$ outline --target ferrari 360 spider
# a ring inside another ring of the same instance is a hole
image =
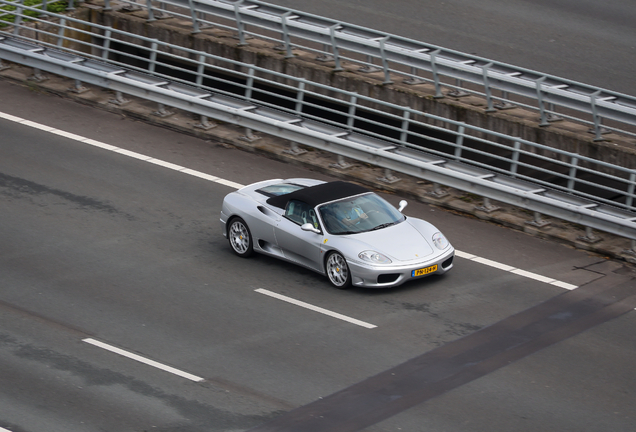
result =
[[[227,195],[223,202],[220,221],[223,225],[223,235],[227,237],[233,252],[242,257],[247,257],[256,252],[286,260],[326,275],[333,286],[342,289],[352,286],[377,287],[393,287],[410,280],[433,274],[444,274],[453,267],[454,249],[443,234],[431,224],[423,220],[403,215],[402,211],[407,203],[401,200],[398,210],[378,195],[359,185],[341,181],[329,182],[307,179],[275,179],[249,185]]]

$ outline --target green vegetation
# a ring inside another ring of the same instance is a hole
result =
[[[0,27],[8,26],[5,22],[13,23],[15,19],[15,15],[6,13],[16,10],[17,6],[4,4],[0,6]],[[57,1],[47,3],[47,11],[55,13],[63,13],[66,9],[68,5],[68,1]],[[33,7],[40,9],[42,8],[42,4],[41,0],[24,0],[23,4],[26,6]],[[29,10],[24,10],[24,15],[32,17],[36,17],[40,13]],[[14,0],[14,3],[18,3],[17,0]]]

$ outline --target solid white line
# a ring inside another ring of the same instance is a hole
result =
[[[55,134],[100,148],[161,166],[170,169],[230,187],[237,189],[244,187],[244,185],[177,165],[169,162],[156,159],[152,157],[104,143],[74,134],[66,132],[24,119],[6,113],[0,112],[0,118],[19,123],[28,126],[50,132]],[[456,250],[455,253],[458,257],[470,260],[505,271],[514,273],[520,276],[532,279],[570,290],[576,289],[577,286],[523,270],[501,263],[460,251]]]
[[[238,189],[244,187],[244,185],[204,173],[193,170],[165,161],[159,160],[149,156],[84,137],[71,133],[63,131],[9,114],[0,112],[0,118],[52,133],[93,146],[151,163],[170,169],[217,183],[233,188]]]
[[[553,285],[569,290],[573,290],[579,288],[577,287],[579,286],[560,281],[553,281],[555,282],[550,282],[551,285]]]
[[[456,250],[454,254],[458,257],[483,264],[530,279],[537,280],[537,281],[552,285],[565,289],[572,290],[578,288],[576,285],[571,284],[531,272],[520,269],[498,262],[464,252]]]
[[[481,257],[476,257],[472,259],[472,260],[476,262],[496,268],[501,270],[509,272],[515,269],[515,267],[514,267],[494,261]]]
[[[551,282],[556,281],[552,278],[547,277],[534,273],[519,269],[515,269],[510,271],[513,273],[527,278],[538,280],[538,281],[550,284]]]
[[[4,428],[0,427],[0,432],[13,432],[9,430]]]
[[[340,314],[335,312],[300,301],[280,294],[275,293],[271,291],[259,288],[255,290],[255,291],[286,302],[320,313],[339,319],[370,329],[378,327],[376,325],[370,324],[363,321]]]
[[[160,363],[110,345],[91,338],[87,338],[82,341],[123,356],[162,370],[182,377],[197,382],[205,381],[203,380],[205,379],[169,366]]]

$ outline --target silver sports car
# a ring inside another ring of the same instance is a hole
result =
[[[220,219],[223,226],[223,234],[227,237],[234,252],[243,258],[258,252],[289,261],[326,275],[335,287],[344,289],[352,285],[370,287],[393,287],[412,279],[448,272],[453,267],[454,249],[442,233],[429,223],[416,218],[404,216],[401,212],[408,203],[401,201],[398,210],[372,191],[358,185],[341,181],[329,182],[307,179],[275,179],[252,184],[229,194],[224,199]]]

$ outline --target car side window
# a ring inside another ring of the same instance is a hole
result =
[[[295,200],[290,200],[287,205],[285,211],[285,217],[296,223],[300,225],[307,223],[311,223],[315,228],[319,228],[318,221],[314,209],[307,204],[301,201]]]

